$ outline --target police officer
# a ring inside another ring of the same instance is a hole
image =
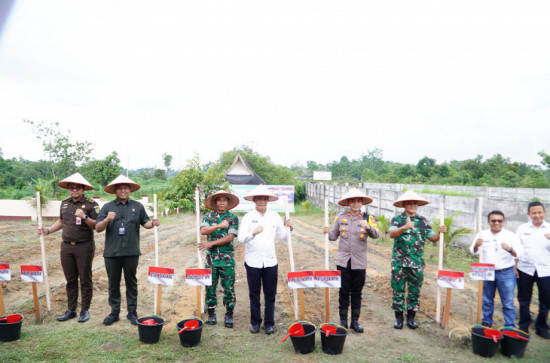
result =
[[[216,290],[219,279],[224,289],[224,296],[223,303],[226,308],[226,313],[224,323],[227,328],[233,328],[233,312],[236,301],[234,286],[235,280],[235,272],[234,249],[233,241],[238,233],[238,218],[228,211],[238,206],[239,202],[238,197],[230,193],[224,191],[220,191],[211,195],[205,202],[206,207],[213,211],[206,214],[203,218],[200,229],[201,235],[207,235],[207,242],[198,242],[198,248],[202,251],[206,251],[205,267],[212,269],[212,285],[206,288],[206,304],[208,311],[208,320],[205,324],[214,325],[217,323],[215,311],[217,304]]]
[[[38,234],[49,235],[63,228],[60,252],[61,263],[67,283],[66,288],[68,303],[68,310],[56,320],[64,321],[77,317],[76,310],[79,292],[78,287],[78,281],[80,277],[81,299],[81,310],[78,322],[85,322],[89,320],[89,309],[93,293],[92,270],[92,264],[95,252],[94,231],[99,208],[96,202],[84,196],[84,191],[95,189],[80,173],[76,173],[59,182],[58,186],[68,190],[70,197],[61,202],[59,219],[50,227],[39,229]]]
[[[405,289],[408,289],[406,304],[407,316],[407,326],[412,329],[419,327],[415,319],[415,315],[419,308],[419,302],[420,290],[423,283],[424,257],[424,244],[426,240],[437,243],[439,236],[432,228],[427,218],[417,214],[418,207],[429,204],[429,202],[410,189],[402,195],[393,205],[399,208],[404,208],[404,212],[392,218],[389,230],[390,238],[394,238],[391,266],[392,270],[391,281],[393,292],[392,306],[396,319],[394,323],[394,329],[402,329],[403,325],[405,304]],[[446,233],[446,226],[442,224],[439,228],[442,233]]]

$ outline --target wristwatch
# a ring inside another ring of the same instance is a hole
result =
[[[85,217],[83,219],[84,221],[88,219],[89,218],[86,214]]]

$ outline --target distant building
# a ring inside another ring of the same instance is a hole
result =
[[[266,184],[265,180],[256,173],[245,159],[244,160],[238,151],[232,164],[228,169],[225,174],[226,181],[233,185],[255,185]]]

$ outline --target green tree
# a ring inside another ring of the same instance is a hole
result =
[[[542,158],[541,163],[542,164],[545,166],[550,169],[550,155],[544,152],[544,150],[543,150],[539,152],[538,151],[538,155]]]
[[[173,157],[170,155],[166,153],[163,153],[162,155],[164,163],[165,169],[166,167],[166,172],[168,173]]]
[[[474,231],[468,228],[460,227],[456,227],[456,223],[454,219],[456,215],[460,214],[462,213],[458,211],[454,211],[451,215],[444,218],[444,224],[447,228],[447,232],[444,233],[444,259],[446,259],[446,250],[449,245],[453,245],[458,244],[459,240],[470,234],[474,233]],[[432,226],[440,226],[440,218],[432,218]],[[439,227],[437,227],[437,232],[439,232]]]
[[[94,184],[98,184],[102,186],[106,186],[110,182],[116,178],[120,173],[121,175],[122,168],[120,164],[120,160],[116,151],[111,152],[104,160],[93,160],[86,163],[80,167],[80,172]]]
[[[434,171],[436,164],[436,160],[426,156],[419,160],[416,166],[416,171],[423,176],[427,178],[431,177]]]
[[[37,122],[29,120],[24,120],[24,122],[30,125],[35,136],[42,141],[44,152],[48,155],[49,161],[54,162],[50,164],[52,176],[57,180],[62,176],[67,176],[75,172],[78,165],[88,162],[93,151],[92,144],[87,141],[79,141],[72,143],[69,138],[70,130],[66,134],[59,130],[59,122],[44,122],[46,121]]]

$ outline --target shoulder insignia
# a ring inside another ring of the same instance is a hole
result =
[[[99,206],[95,206],[94,209],[95,212],[98,213],[100,212]]]

